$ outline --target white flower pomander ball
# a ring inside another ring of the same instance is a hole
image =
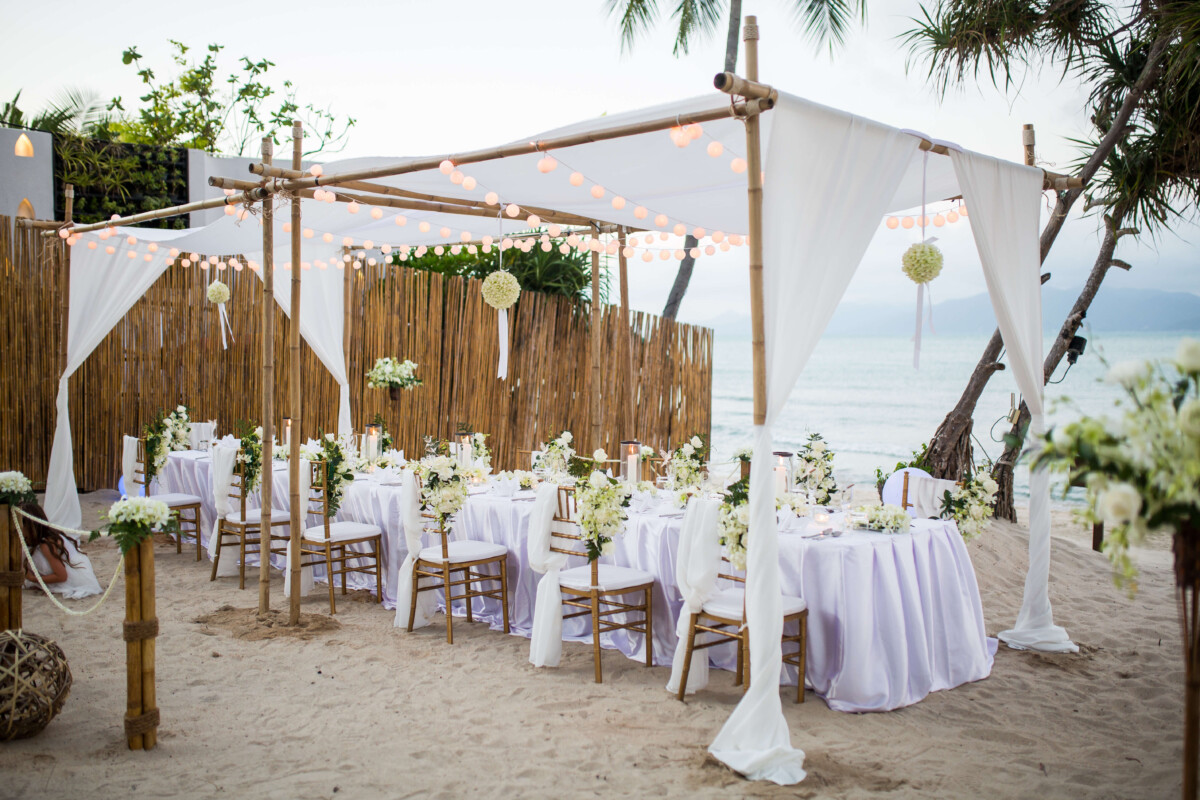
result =
[[[487,304],[498,310],[504,310],[512,306],[519,297],[521,289],[517,280],[510,272],[499,270],[487,276],[483,283],[482,294],[484,299]]]
[[[943,256],[939,249],[932,244],[918,243],[912,245],[902,256],[903,271],[914,283],[921,284],[930,282],[940,274],[943,264]]]
[[[207,287],[207,299],[211,302],[218,304],[226,303],[230,298],[231,294],[229,287],[219,280],[215,280]]]

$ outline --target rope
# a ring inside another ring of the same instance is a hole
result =
[[[154,708],[144,713],[136,716],[126,716],[124,720],[125,733],[127,738],[145,734],[156,730],[160,722],[160,714],[159,709]]]
[[[53,592],[46,585],[40,573],[36,568],[32,570],[38,584],[44,592],[57,607],[69,615],[74,616],[85,616],[97,610],[105,601],[111,592],[122,569],[124,560],[124,554],[122,554],[109,585],[101,597],[95,604],[85,611],[79,611],[66,606],[54,596]],[[11,507],[12,517],[17,529],[18,538],[25,556],[29,564],[34,565],[33,556],[28,549],[18,516],[23,516],[60,531],[68,533],[90,535],[92,531],[83,531],[59,526],[37,518],[16,507]]]
[[[152,639],[158,636],[159,632],[159,622],[157,618],[151,618],[153,619],[132,621],[126,620],[123,624],[123,637],[126,642],[132,642],[147,639]]]

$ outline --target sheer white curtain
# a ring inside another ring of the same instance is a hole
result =
[[[714,590],[721,562],[718,519],[720,504],[717,500],[697,496],[689,501],[682,523],[676,560],[676,582],[684,602],[677,619],[677,642],[672,664],[672,672],[666,688],[671,693],[678,693],[686,659],[687,639],[690,629],[691,615],[699,612]],[[685,692],[692,693],[705,689],[708,682],[709,653],[707,649],[693,651]]]
[[[67,347],[67,364],[60,378],[56,402],[56,425],[48,471],[44,507],[50,522],[79,529],[81,522],[81,512],[74,472],[72,437],[70,424],[68,380],[101,341],[167,269],[164,258],[148,262],[130,260],[121,249],[110,255],[102,247],[93,250],[77,247],[72,249],[71,258]],[[142,238],[164,240],[179,233],[120,229],[122,233],[134,233]]]
[[[950,152],[964,199],[971,212],[971,225],[992,303],[1015,379],[1031,414],[1030,435],[1044,434],[1042,314],[1038,231],[1043,171],[970,152]],[[1054,625],[1048,590],[1050,547],[1049,477],[1045,469],[1030,472],[1029,564],[1021,608],[1015,628],[999,633],[999,638],[1014,648],[1073,653],[1078,650],[1063,628]]]
[[[541,575],[537,585],[531,636],[529,662],[537,667],[557,667],[561,660],[563,610],[559,575],[568,562],[568,555],[551,551],[553,518],[557,509],[559,485],[546,481],[538,487],[533,509],[529,518],[527,540],[527,551],[530,568]]]
[[[782,611],[771,458],[771,427],[840,300],[918,146],[918,140],[895,129],[794,98],[785,98],[772,112],[773,125],[765,160],[763,241],[767,384],[767,423],[755,429],[750,496],[751,516],[747,574],[746,612],[750,633],[752,683],[709,749],[714,756],[746,777],[790,784],[804,779],[803,752],[792,747],[778,691],[781,662]]]

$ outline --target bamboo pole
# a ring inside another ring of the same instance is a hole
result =
[[[273,456],[274,336],[274,271],[273,252],[274,248],[273,225],[275,200],[273,194],[263,198],[263,270],[261,286],[261,314],[262,426],[263,430],[261,494],[260,542],[259,601],[258,614],[263,615],[270,611],[270,536],[272,529],[270,522],[273,499]],[[265,135],[262,140],[262,159],[265,164],[271,164],[273,159],[273,138]]]
[[[141,641],[126,638],[127,674],[127,704],[126,717],[127,721],[139,718],[143,712],[143,697],[142,684],[143,678]],[[141,621],[141,608],[142,596],[140,582],[140,547],[133,547],[125,556],[125,583],[126,623],[136,623]],[[139,750],[144,748],[144,737],[140,734],[126,736],[128,747],[132,750]]]
[[[630,317],[628,283],[628,264],[625,252],[627,237],[626,229],[622,227],[619,231],[618,254],[620,289],[620,307],[622,360],[628,376],[625,401],[624,436],[634,440],[638,439],[636,427],[636,399],[637,387],[636,376],[633,365],[632,336]]]
[[[60,374],[65,372],[67,364],[70,272],[70,246],[62,243],[59,251],[62,255],[61,274],[61,291],[59,299],[60,337],[59,348]],[[74,188],[72,184],[66,184],[64,188],[64,225],[69,227],[73,220]]]
[[[151,535],[138,544],[140,567],[139,585],[140,593],[140,617],[142,621],[157,621],[156,613],[154,543]],[[156,698],[156,637],[152,635],[140,640],[141,682],[141,700],[142,714],[150,714],[157,711]],[[157,735],[157,724],[142,735],[142,746],[146,751],[156,747]]]
[[[590,324],[591,340],[590,346],[591,364],[589,388],[592,436],[592,450],[604,447],[601,439],[602,429],[600,391],[601,383],[601,338],[600,301],[600,258],[598,250],[591,250],[591,295]],[[593,235],[599,237],[598,228],[593,227]]]
[[[1036,155],[1035,150],[1036,138],[1033,124],[1024,124],[1022,131],[1022,139],[1024,155],[1024,163],[1029,166],[1034,166]]]
[[[753,387],[753,410],[754,426],[765,425],[767,391],[765,353],[765,332],[763,282],[762,230],[762,177],[759,117],[751,114],[746,120],[749,227],[748,233],[750,253],[749,266],[752,333]],[[748,80],[758,82],[758,63],[757,54],[758,28],[755,16],[746,16],[743,34],[746,72]]]
[[[12,524],[11,511],[5,507],[6,524],[10,532],[8,539],[9,559],[9,568],[15,571],[23,571],[24,558],[23,551],[20,541],[20,535]],[[23,627],[23,583],[8,589],[9,597],[9,627],[13,629],[19,629]]]
[[[12,562],[10,557],[12,545],[15,535],[11,521],[11,507],[6,504],[0,504],[0,575],[6,575],[11,571],[23,580],[23,576],[18,571],[21,565],[21,561]],[[15,587],[6,584],[0,586],[0,630],[15,630],[21,627],[19,619],[14,619],[11,613],[12,606],[10,602],[14,589],[19,592],[21,588],[20,584]],[[13,577],[14,583],[19,578]]]
[[[149,211],[96,223],[69,227],[70,233],[77,234],[121,226],[125,226],[227,205],[234,205],[253,202],[260,200],[271,192],[266,188],[260,186],[256,188],[233,196],[215,198]],[[42,230],[42,236],[57,235],[57,230],[63,226],[56,226],[55,230]]]
[[[289,384],[291,425],[289,490],[291,519],[289,547],[291,566],[290,572],[289,625],[294,626],[299,624],[301,583],[300,554],[300,540],[304,521],[300,514],[300,482],[301,390],[301,366],[300,317],[302,257],[301,199],[293,196],[291,204],[291,312],[289,323]],[[302,123],[297,119],[293,124],[293,169],[300,169],[302,162]]]

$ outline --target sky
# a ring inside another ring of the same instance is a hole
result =
[[[662,0],[658,27],[623,53],[618,28],[604,0],[505,2],[466,0],[321,3],[297,0],[285,6],[214,1],[189,5],[125,0],[105,13],[93,3],[59,0],[53,3],[5,4],[6,57],[0,71],[0,98],[8,100],[20,89],[22,108],[33,111],[66,87],[93,89],[105,96],[123,95],[127,109],[142,90],[134,68],[121,63],[121,51],[136,44],[145,64],[163,75],[171,74],[169,39],[179,39],[199,51],[210,42],[226,45],[220,63],[231,69],[242,55],[275,61],[269,77],[294,82],[300,100],[358,119],[345,149],[332,157],[428,155],[499,144],[580,120],[712,92],[712,76],[723,69],[725,33],[695,43],[686,56],[672,57],[672,1]],[[930,88],[922,62],[912,61],[901,38],[921,4],[902,0],[869,3],[866,27],[855,30],[832,55],[804,38],[784,0],[746,0],[742,13],[758,15],[760,30],[760,78],[784,91],[1003,158],[1022,160],[1021,125],[1035,124],[1040,165],[1064,173],[1077,155],[1069,139],[1086,135],[1085,90],[1050,63],[1020,78],[1017,87],[1003,92],[984,80],[940,97]],[[1110,272],[1103,292],[1135,287],[1200,292],[1199,227],[1189,219],[1154,241],[1123,241],[1116,254],[1135,268]],[[746,248],[699,260],[679,318],[699,322],[748,311]],[[881,226],[843,302],[870,305],[912,304],[916,289],[900,272],[900,255],[919,235]],[[1079,288],[1087,276],[1099,245],[1098,219],[1074,214],[1045,263],[1055,287]],[[985,287],[968,225],[961,223],[937,231],[947,264],[932,288],[937,301],[982,293]],[[674,279],[675,261],[631,265],[630,295],[633,308],[659,313]]]

